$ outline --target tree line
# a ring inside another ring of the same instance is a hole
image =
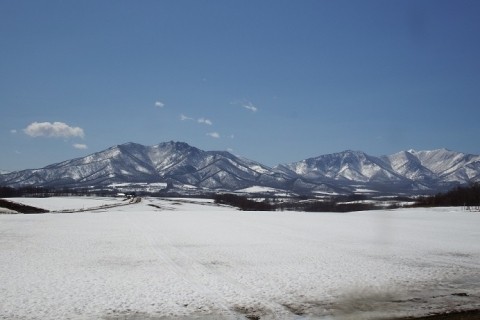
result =
[[[44,197],[61,196],[81,196],[85,195],[98,196],[111,196],[117,193],[111,190],[91,190],[84,188],[77,188],[73,189],[67,188],[56,188],[28,186],[17,188],[10,187],[6,186],[0,186],[0,198],[25,197],[33,197],[40,198]]]
[[[480,206],[480,183],[477,182],[468,186],[459,186],[449,191],[444,193],[440,193],[433,196],[423,197],[419,198],[414,206],[426,206],[430,207],[441,206]]]
[[[232,206],[237,207],[241,210],[246,211],[270,211],[275,210],[275,207],[267,201],[257,201],[251,200],[246,197],[232,194],[215,194],[214,197],[214,202],[218,204],[223,204]]]
[[[285,211],[283,210],[294,211],[321,212],[344,212],[370,210],[379,209],[370,203],[355,202],[347,203],[338,202],[344,200],[356,201],[360,200],[356,194],[349,197],[339,197],[339,199],[334,199],[326,201],[307,199],[309,198],[301,197],[288,201],[276,201],[279,199],[271,198],[266,198],[261,201],[252,200],[245,196],[230,194],[224,193],[226,194],[218,194],[214,195],[214,199],[215,203],[228,205],[236,207],[244,211]]]

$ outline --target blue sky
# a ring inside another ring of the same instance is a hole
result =
[[[88,154],[130,141],[150,145],[172,140],[185,142],[204,150],[226,150],[271,166],[349,149],[360,150],[376,156],[413,148],[417,150],[443,148],[480,155],[480,40],[480,1],[394,1],[292,1],[217,0],[193,1],[27,1],[1,0],[0,5],[0,146],[2,150],[0,169],[11,171],[39,167]]]

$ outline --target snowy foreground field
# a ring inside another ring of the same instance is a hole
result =
[[[480,309],[480,214],[463,211],[459,208],[411,209],[346,213],[244,212],[203,201],[144,199],[141,203],[100,210],[75,213],[54,213],[33,215],[11,214],[0,215],[0,319],[126,319],[331,319],[380,319],[428,314],[456,310]],[[50,198],[46,199],[15,199],[20,202],[52,210],[83,209],[122,201],[115,199],[75,198]]]

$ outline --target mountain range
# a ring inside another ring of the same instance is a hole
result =
[[[154,184],[159,183],[179,191],[183,190],[210,191],[214,190],[235,191],[281,191],[299,194],[344,194],[359,193],[386,194],[423,194],[447,190],[455,186],[480,181],[480,156],[461,153],[443,149],[427,151],[402,151],[392,155],[377,157],[358,151],[349,150],[337,153],[318,156],[293,163],[269,167],[255,161],[239,157],[224,151],[204,151],[182,142],[171,141],[152,146],[130,143],[114,146],[108,149],[87,156],[50,165],[40,169],[32,169],[0,174],[0,185],[15,187],[27,186],[84,187],[96,187],[111,188],[117,185]]]

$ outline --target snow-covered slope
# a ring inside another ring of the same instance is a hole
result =
[[[351,151],[350,150],[339,153],[330,154],[308,159],[283,166],[303,177],[313,180],[332,179],[334,180],[345,181],[370,182],[399,181],[405,178],[394,173],[386,166],[384,162],[377,158],[368,155],[359,151]]]
[[[459,184],[466,184],[480,180],[480,156],[464,154],[443,149],[428,151],[402,151],[393,155],[378,157],[371,156],[359,151],[352,151],[348,150],[343,152],[325,155],[275,167],[275,169],[285,173],[295,174],[309,182],[314,183],[328,182],[332,185],[357,188],[364,187],[378,191],[387,191],[418,192],[444,190]]]
[[[394,171],[412,180],[429,184],[442,184],[457,183],[464,184],[479,180],[480,166],[480,156],[476,155],[472,155],[456,152],[445,149],[438,149],[429,151],[414,151],[416,150],[403,151],[390,156],[383,157],[384,160],[389,163]]]
[[[443,149],[428,151],[403,151],[389,156],[375,157],[359,151],[347,151],[315,157],[289,164],[280,165],[271,168],[249,159],[241,158],[224,151],[204,151],[184,143],[171,141],[152,146],[146,146],[134,143],[121,144],[88,156],[50,165],[41,169],[26,170],[0,175],[0,185],[15,186],[35,185],[40,186],[65,186],[69,187],[102,186],[126,183],[166,183],[171,187],[181,190],[196,188],[202,190],[240,190],[252,187],[264,187],[299,193],[320,192],[334,194],[346,193],[361,189],[366,189],[386,193],[439,191],[447,189],[459,184],[466,184],[480,180],[480,156],[464,154]]]
[[[256,184],[267,186],[282,186],[289,178],[277,173],[270,168],[252,160],[237,157],[227,152],[219,151],[203,151],[181,142],[167,142],[149,148],[149,154],[150,158],[161,178],[169,182],[192,185],[203,188],[212,189],[223,189],[234,190],[240,188],[244,188]]]
[[[480,215],[464,211],[460,208],[426,208],[339,213],[277,212],[239,212],[232,208],[194,199],[170,199],[144,198],[140,203],[102,210],[72,214],[0,215],[0,319],[23,320],[75,320],[98,319],[110,320],[211,319],[223,320],[270,319],[300,319],[347,320],[404,318],[480,308],[480,248],[478,244],[478,230]],[[47,209],[87,208],[103,201],[115,202],[119,199],[84,199],[83,206],[78,198],[61,197],[44,199],[17,199],[27,204],[48,205]]]
[[[479,179],[480,167],[480,156],[455,152],[444,149],[437,149],[439,150],[414,152],[422,164],[424,166],[433,172],[444,181],[458,182],[465,183]]]
[[[136,182],[169,182],[174,185],[191,185],[202,188],[235,190],[248,187],[252,185],[273,186],[278,187],[286,184],[289,177],[277,172],[257,162],[237,157],[227,152],[207,151],[200,150],[185,143],[172,141],[152,146],[145,146],[133,143],[128,143],[115,146],[103,151],[84,157],[50,165],[41,169],[25,170],[8,174],[1,177],[0,182],[6,185],[15,186],[29,185],[56,186],[69,186],[108,185],[113,183]]]
[[[416,181],[422,181],[431,180],[435,178],[435,174],[427,168],[422,165],[420,160],[416,157],[411,152],[407,151],[402,151],[395,154],[388,156],[383,157],[383,160],[389,164],[391,169],[398,174],[408,179]]]
[[[77,186],[92,185],[100,185],[117,182],[127,182],[154,181],[158,181],[158,176],[145,154],[145,147],[138,144],[129,143],[123,145],[115,146],[103,151],[88,156],[50,165],[41,169],[25,170],[8,174],[3,176],[4,183],[15,186],[28,185],[40,185],[44,186],[53,185],[60,185],[64,186],[73,185]]]

